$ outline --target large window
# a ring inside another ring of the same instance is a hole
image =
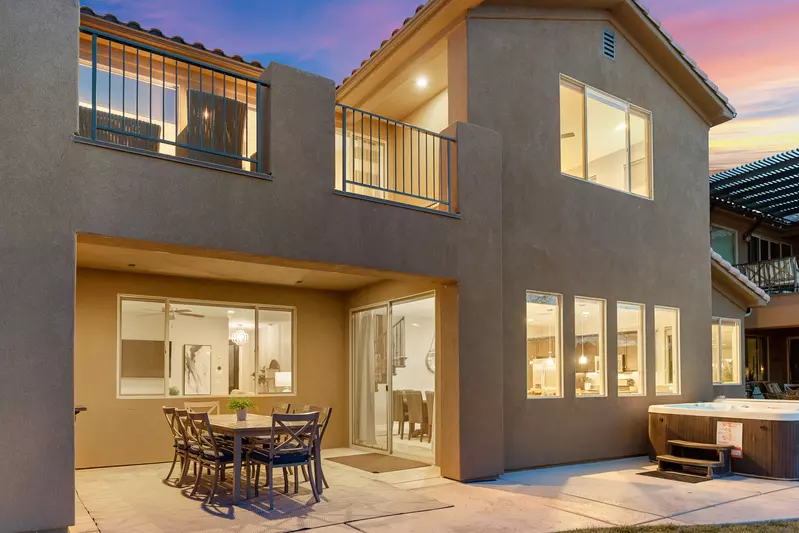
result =
[[[626,396],[645,395],[645,383],[646,379],[645,364],[645,333],[644,305],[639,304],[618,302],[617,310],[618,392],[619,396]]]
[[[675,395],[680,394],[680,347],[679,310],[675,308],[661,307],[656,306],[654,311],[655,325],[655,336],[656,368],[655,372],[656,382],[656,391],[658,395]]]
[[[751,236],[749,243],[749,263],[789,257],[793,256],[792,249],[792,245],[773,240],[760,236]]]
[[[712,321],[712,371],[714,384],[740,384],[741,343],[740,320],[714,317]]]
[[[575,364],[576,372],[575,376],[576,392],[577,397],[593,397],[606,395],[606,374],[605,370],[606,350],[606,329],[605,300],[576,297],[575,302]]]
[[[711,225],[710,230],[711,248],[729,263],[734,265],[738,263],[736,251],[737,247],[736,243],[737,233],[733,230],[717,226]]]
[[[228,304],[157,298],[121,297],[119,321],[119,396],[175,396],[179,397],[224,396],[239,393],[250,395],[290,393],[295,390],[296,376],[294,370],[294,309],[241,304]]]
[[[562,309],[560,295],[527,291],[526,295],[527,369],[528,397],[562,397],[562,331],[561,327]]]
[[[573,80],[560,76],[560,99],[561,171],[565,174],[647,198],[652,198],[652,160],[651,113],[622,100],[606,94]]]
[[[746,372],[745,377],[746,381],[768,381],[768,338],[762,336],[746,335]]]

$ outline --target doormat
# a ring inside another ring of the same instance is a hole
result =
[[[707,477],[676,472],[671,472],[654,470],[652,471],[643,472],[636,474],[639,475],[687,483],[694,484],[711,480]]]
[[[373,473],[383,473],[425,467],[430,465],[425,463],[377,453],[362,454],[328,458],[325,460],[335,462],[365,471]]]

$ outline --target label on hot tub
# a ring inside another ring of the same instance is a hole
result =
[[[742,434],[743,424],[738,422],[721,421],[717,421],[717,444],[722,445],[729,445],[734,447],[731,453],[731,457],[736,458],[742,458]]]

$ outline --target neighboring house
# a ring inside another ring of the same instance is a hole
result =
[[[708,129],[734,118],[734,110],[714,84],[635,0],[511,1],[429,0],[341,84],[282,65],[264,66],[76,7],[74,0],[31,0],[6,6],[0,40],[4,74],[0,166],[3,260],[0,264],[0,289],[6,309],[0,322],[0,455],[13,497],[0,501],[0,532],[62,528],[73,520],[74,468],[165,461],[172,455],[159,407],[249,393],[266,413],[276,401],[334,407],[325,447],[352,446],[399,454],[418,453],[398,427],[404,395],[428,445],[426,460],[457,481],[495,478],[507,470],[637,455],[647,452],[647,408],[653,404],[710,400],[713,396],[708,259]],[[744,293],[735,300],[734,318],[756,298]],[[89,408],[73,425],[73,402]]]
[[[713,249],[772,297],[768,307],[753,309],[745,320],[745,367],[744,380],[749,381],[772,381],[781,385],[799,383],[799,273],[795,254],[799,247],[799,197],[797,186],[799,182],[799,149],[776,155],[710,176],[711,202],[711,244]]]

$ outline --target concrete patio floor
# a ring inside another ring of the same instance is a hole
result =
[[[539,531],[543,532],[618,525],[707,524],[799,519],[799,483],[748,478],[738,476],[692,484],[635,475],[655,468],[645,457],[621,460],[508,473],[495,482],[461,484],[437,477],[437,468],[431,467],[381,474],[372,474],[331,462],[325,462],[325,471],[333,486],[343,483],[354,483],[374,492],[413,503],[433,510],[403,512],[399,504],[396,509],[381,509],[382,516],[374,518],[356,516],[344,517],[335,525],[306,524],[320,533],[387,532]],[[89,516],[79,500],[76,505],[81,513],[73,533],[108,533]],[[272,529],[252,529],[232,519],[227,526],[213,531],[268,531]],[[327,457],[357,452],[349,450],[328,450]],[[333,489],[324,493],[331,503],[338,496]],[[79,471],[76,491],[81,496],[83,482]],[[150,528],[140,530],[155,533],[168,530]],[[198,513],[202,513],[198,502],[191,501]],[[407,499],[396,489],[400,489],[414,498]]]

